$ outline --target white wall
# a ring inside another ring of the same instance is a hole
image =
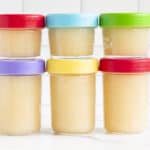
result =
[[[1,0],[0,3],[0,13],[40,13],[44,14],[51,13],[61,13],[78,12],[76,13],[83,12],[94,12],[98,14],[104,12],[118,12],[122,11],[127,12],[132,12],[141,11],[146,12],[150,11],[150,4],[149,0]],[[49,81],[48,76],[46,73],[44,76],[43,84],[43,93],[42,100],[43,108],[42,106],[43,113],[47,118],[49,121],[49,87],[48,83]],[[96,116],[98,121],[96,122],[99,123],[102,118],[102,101],[101,76],[99,73],[97,76],[97,107]],[[95,46],[95,56],[99,58],[102,57],[103,51],[102,44],[101,29],[97,29],[96,35]],[[48,51],[49,53],[48,40],[47,32],[46,28],[43,32],[42,49],[42,57],[46,59],[50,57]]]

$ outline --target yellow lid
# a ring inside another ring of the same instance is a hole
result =
[[[96,73],[98,70],[98,60],[96,59],[49,59],[47,63],[47,70],[49,73],[62,74],[81,74]]]

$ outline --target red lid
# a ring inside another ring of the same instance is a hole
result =
[[[150,58],[140,58],[136,57],[138,58],[102,58],[100,61],[99,70],[105,72],[110,72],[127,73],[144,72],[150,72]]]
[[[0,28],[43,28],[45,26],[45,22],[44,17],[43,15],[25,14],[0,14]]]

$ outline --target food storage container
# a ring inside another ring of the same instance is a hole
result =
[[[59,134],[63,133],[68,134],[73,134],[86,133],[90,132],[94,129],[95,119],[95,84],[95,75],[98,69],[97,64],[98,64],[96,59],[58,59],[60,60],[53,59],[49,59],[47,69],[50,74],[50,78],[51,98],[52,120],[52,127],[55,133]]]
[[[44,16],[40,15],[26,14],[0,14],[0,57],[33,57],[40,56],[41,36],[41,30],[44,26]]]
[[[54,56],[63,56],[67,57],[76,56],[86,56],[91,55],[93,54],[94,36],[94,30],[98,25],[98,18],[96,15],[90,14],[49,14],[47,17],[47,26],[49,30],[49,39],[51,55]]]
[[[105,55],[129,56],[145,56],[149,55],[149,51],[150,36],[149,32],[150,26],[150,14],[144,13],[107,13],[109,14],[104,14],[100,15],[100,26],[102,27],[103,33],[103,40]]]
[[[41,75],[44,71],[44,61],[40,60],[0,60],[0,93],[0,134],[13,135],[22,135],[37,132],[40,130],[40,110],[41,88]]]
[[[147,126],[148,103],[149,95],[148,96],[149,88],[149,81],[150,63],[150,59],[148,58],[103,58],[100,62],[100,67],[99,69],[103,72],[104,104],[104,125],[107,132],[112,133],[138,133],[144,131],[144,130]]]

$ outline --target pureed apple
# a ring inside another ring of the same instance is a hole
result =
[[[26,14],[1,14],[0,17],[0,57],[35,57],[40,56],[41,38],[41,30],[45,25],[44,20],[44,16],[40,15]]]
[[[39,132],[40,128],[40,120],[41,88],[41,74],[45,71],[44,62],[43,60],[36,59],[38,60],[0,60],[0,93],[0,134],[11,135],[22,135],[29,134],[37,132]]]
[[[97,64],[98,64],[96,59],[52,59],[48,60],[48,72],[50,73],[50,77],[51,99],[52,121],[52,127],[55,133],[60,134],[64,133],[67,134],[74,134],[87,133],[91,132],[94,128],[95,124],[95,111],[96,77],[96,73],[98,69]]]
[[[93,54],[94,44],[95,28],[98,26],[98,18],[96,15],[90,14],[48,14],[46,20],[47,26],[49,30],[49,37],[50,51],[52,56],[59,56],[59,57],[63,56],[67,57],[74,56],[88,56]]]
[[[148,101],[149,97],[148,95],[149,87],[148,89],[149,83],[150,63],[150,59],[148,58],[104,58],[100,60],[100,68],[99,68],[103,73],[103,78],[104,100],[104,125],[107,132],[112,133],[134,133],[143,132],[147,126],[148,105]]]
[[[99,25],[102,27],[103,33],[103,43],[105,52],[104,52],[106,56],[112,55],[121,56],[147,56],[148,54],[150,40],[149,36],[150,20],[150,14],[144,13],[108,13],[100,15]]]

